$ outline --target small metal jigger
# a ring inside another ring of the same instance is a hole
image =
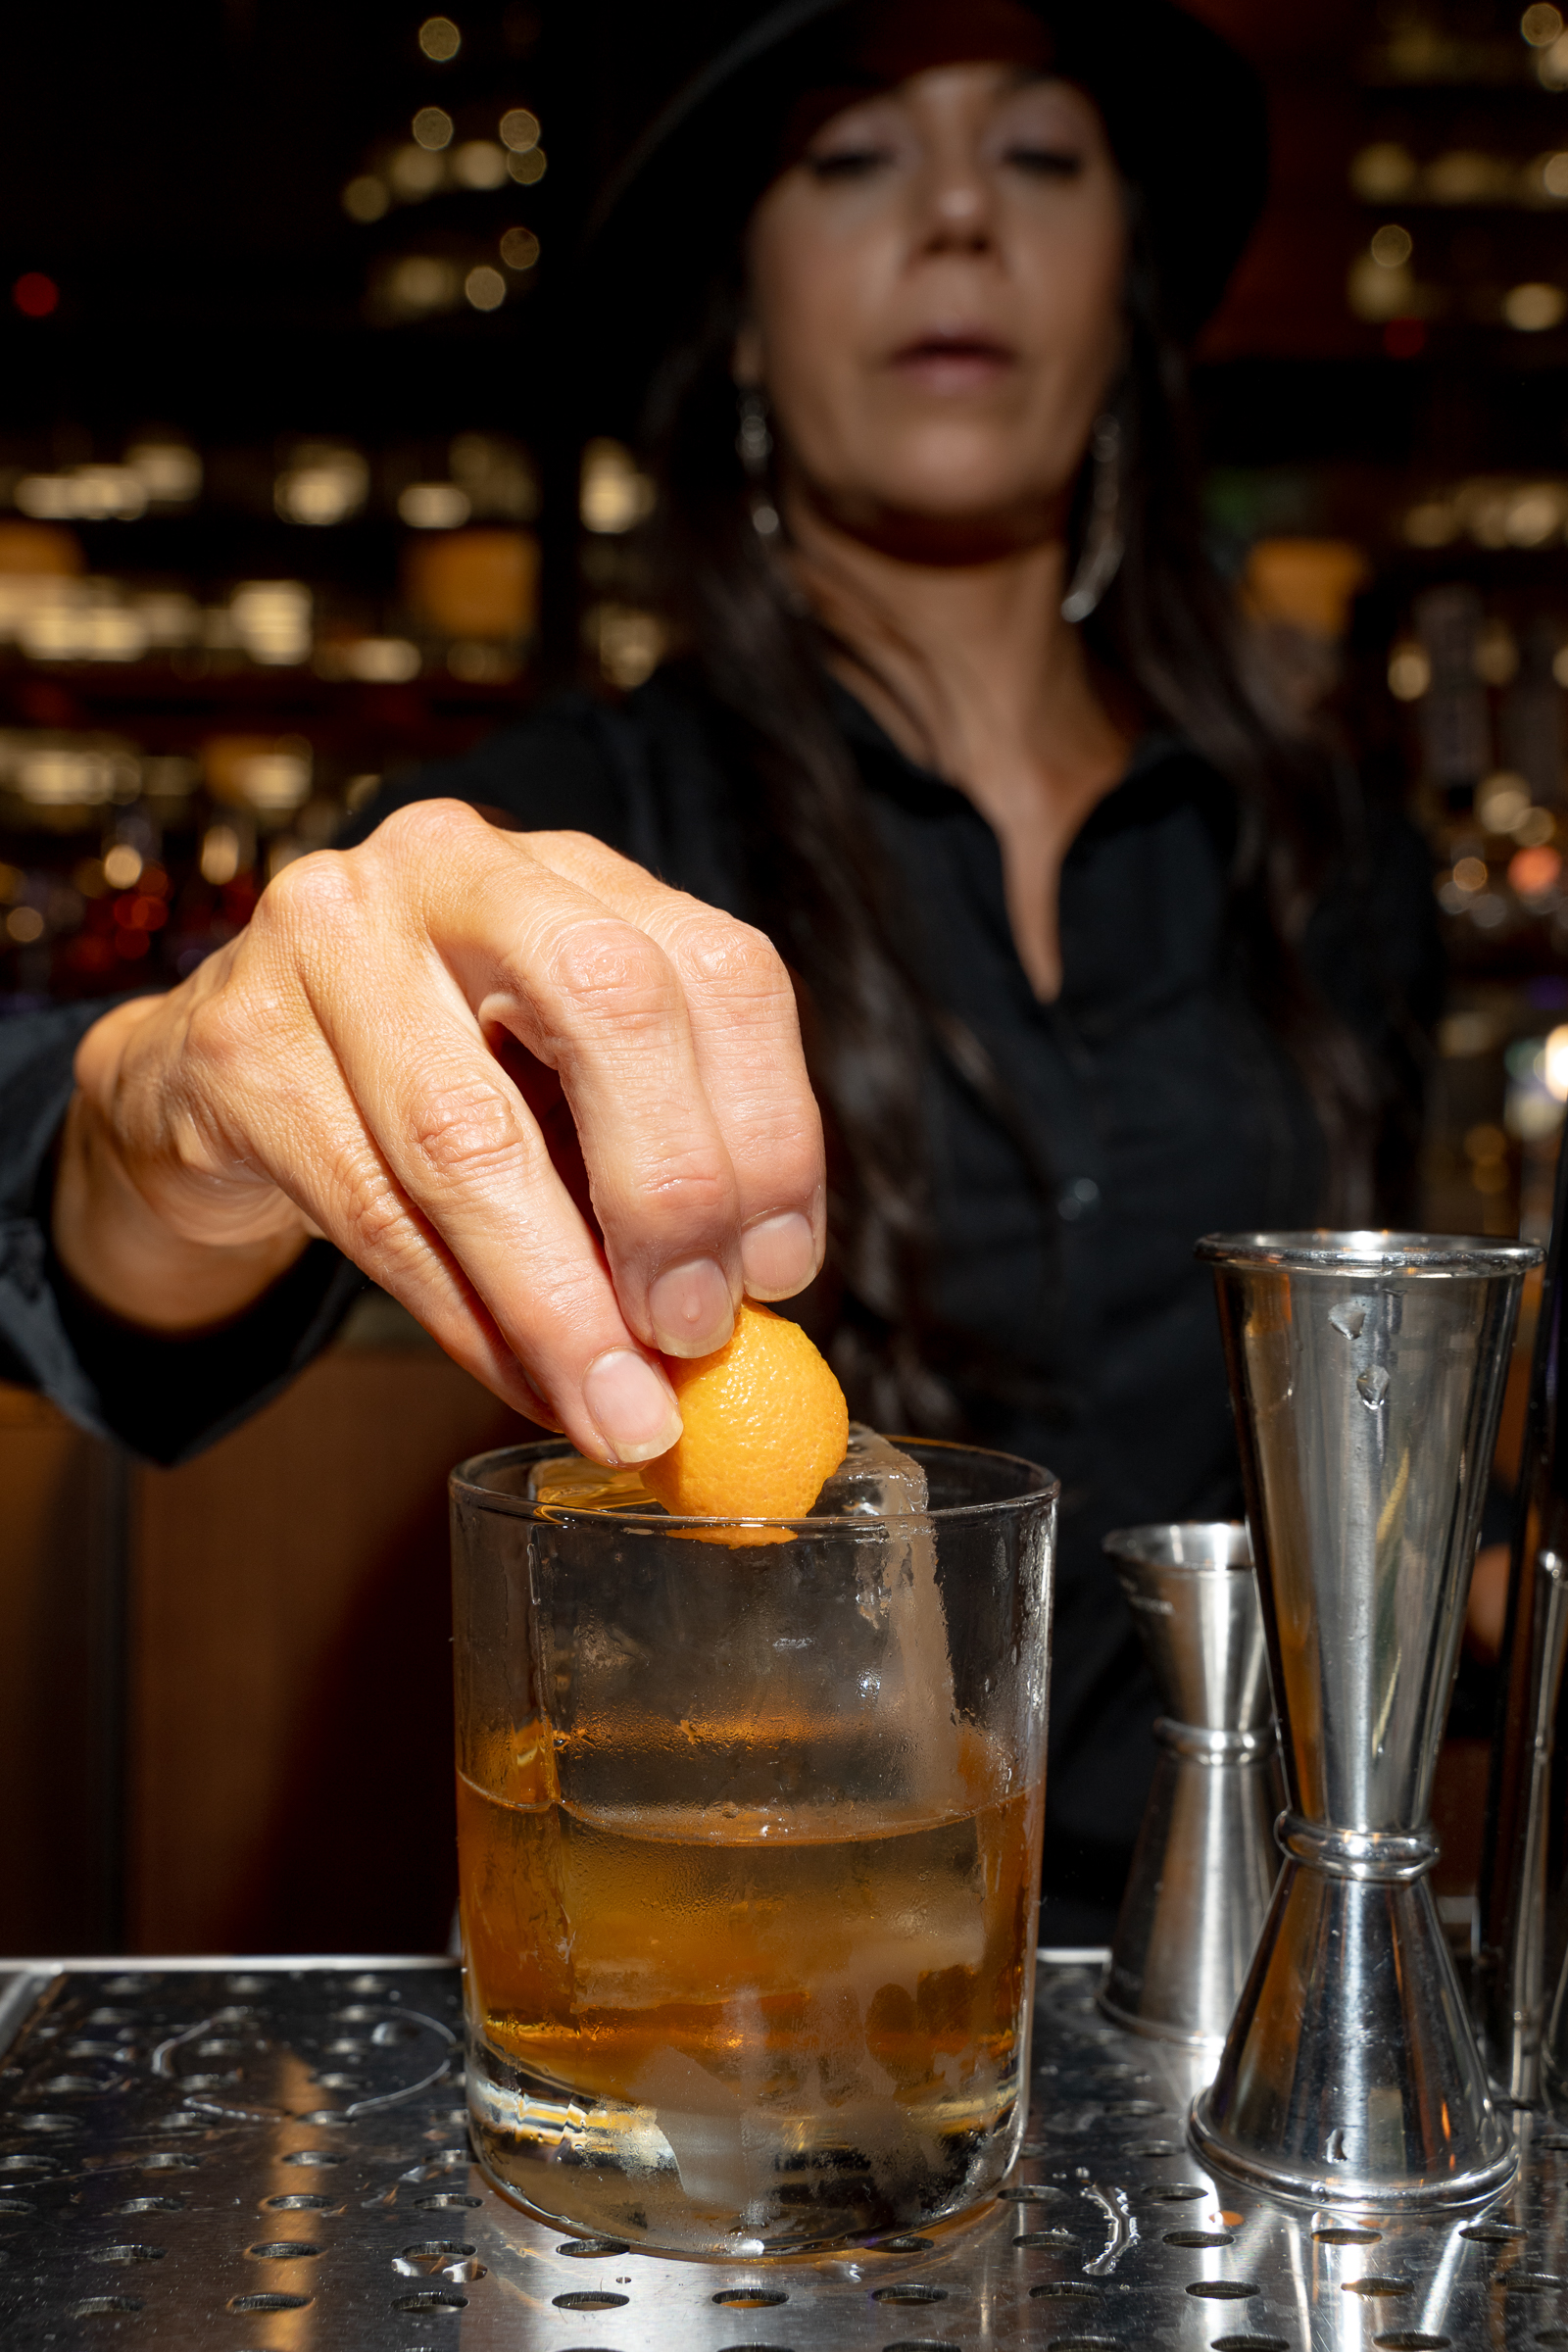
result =
[[[1214,2081],[1194,2104],[1190,2136],[1204,2161],[1279,2197],[1408,2208],[1482,2200],[1512,2178],[1517,2154],[1493,2102],[1426,1877],[1438,1851],[1428,1808],[1523,1274],[1542,1257],[1537,1248],[1410,1235],[1308,1233],[1211,1237],[1199,1246],[1215,1272],[1281,1740],[1287,1805],[1277,1829],[1286,1859]]]
[[[1158,1753],[1099,2004],[1116,2023],[1151,2035],[1216,2050],[1232,2019],[1280,1866],[1272,1827],[1279,1803],[1277,1753],[1263,1629],[1247,1530],[1235,1522],[1146,1525],[1104,1538],[1167,1711],[1153,1726]]]

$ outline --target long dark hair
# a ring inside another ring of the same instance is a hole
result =
[[[755,904],[800,981],[808,1056],[830,1133],[832,1348],[854,1410],[877,1425],[951,1431],[962,1426],[957,1398],[977,1367],[952,1336],[934,1326],[921,1280],[931,1238],[922,1098],[933,1050],[1017,1142],[1054,1227],[1052,1170],[977,1037],[928,1001],[904,950],[872,841],[861,781],[831,706],[828,634],[752,522],[753,488],[740,462],[731,357],[745,300],[739,260],[710,286],[704,316],[666,359],[650,397],[648,444],[661,488],[654,551],[662,604],[719,721],[725,765],[756,780],[749,810]],[[1148,721],[1183,736],[1232,789],[1237,813],[1230,928],[1248,994],[1299,1067],[1325,1132],[1330,1183],[1322,1213],[1338,1222],[1363,1222],[1369,1210],[1378,1084],[1364,1056],[1303,974],[1298,943],[1326,874],[1356,855],[1354,796],[1337,790],[1324,749],[1272,705],[1201,545],[1181,352],[1159,325],[1157,284],[1138,255],[1136,217],[1126,293],[1127,364],[1116,401],[1123,440],[1123,562],[1084,632],[1093,656],[1133,689]],[[991,1362],[980,1376],[993,1391],[1007,1373]]]

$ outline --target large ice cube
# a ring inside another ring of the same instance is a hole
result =
[[[922,1467],[884,1437],[863,1425],[851,1423],[845,1459],[824,1485],[812,1515],[862,1515],[882,1517],[925,1513],[928,1497],[927,1483]]]
[[[962,1797],[956,1704],[944,1608],[936,1573],[936,1533],[929,1516],[927,1480],[919,1464],[877,1432],[852,1423],[845,1460],[825,1485],[815,1511],[887,1520],[886,1549],[860,1591],[860,1610],[870,1621],[886,1623],[891,1651],[879,1700],[888,1717],[904,1716],[905,1735],[914,1758],[913,1787],[917,1797],[944,1810]]]

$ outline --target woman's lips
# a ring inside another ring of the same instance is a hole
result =
[[[891,365],[898,373],[936,394],[958,393],[989,387],[1015,366],[1015,356],[1010,347],[984,336],[931,336],[913,341],[894,353]]]

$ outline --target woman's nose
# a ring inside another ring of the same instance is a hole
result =
[[[930,192],[927,243],[931,251],[980,251],[992,241],[991,195],[979,172],[965,168],[943,172]]]

